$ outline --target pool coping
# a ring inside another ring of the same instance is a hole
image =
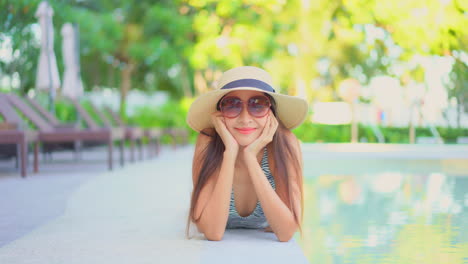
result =
[[[316,158],[352,158],[393,159],[417,159],[421,160],[434,159],[468,159],[468,144],[456,144],[452,145],[438,144],[389,144],[367,143],[302,143],[302,151],[314,156]]]

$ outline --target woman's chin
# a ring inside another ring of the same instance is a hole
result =
[[[249,145],[249,143],[239,142],[238,143],[240,147],[245,147]]]
[[[238,142],[239,146],[244,147],[248,146],[249,145],[253,142],[254,142],[256,138],[252,137],[240,137],[242,138],[237,137],[236,140]]]

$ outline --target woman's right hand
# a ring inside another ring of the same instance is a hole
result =
[[[213,123],[216,131],[220,136],[225,146],[225,151],[234,156],[232,157],[236,157],[238,152],[239,147],[238,143],[232,135],[227,128],[224,120],[224,116],[218,111],[211,114],[212,123]]]

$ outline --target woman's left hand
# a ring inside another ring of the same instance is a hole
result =
[[[246,147],[245,147],[244,151],[244,155],[252,155],[256,156],[267,144],[271,142],[276,131],[278,126],[278,122],[276,118],[270,110],[268,114],[266,123],[264,128],[262,132],[258,138]]]

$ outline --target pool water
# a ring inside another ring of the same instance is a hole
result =
[[[296,237],[310,263],[360,263],[397,263],[401,264],[408,263],[445,263],[449,264],[468,263],[468,171],[466,161],[396,161],[388,162],[381,160],[330,160],[305,162],[304,177],[304,196],[305,200],[303,232],[303,238]]]

